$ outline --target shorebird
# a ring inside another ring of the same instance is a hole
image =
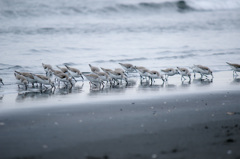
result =
[[[127,73],[121,68],[115,68],[115,70],[113,71],[121,72],[127,77],[128,77]]]
[[[166,82],[167,80],[168,82],[168,77],[171,76],[175,76],[173,75],[179,74],[178,70],[173,68],[168,68],[160,71],[164,72]]]
[[[191,74],[187,68],[183,68],[177,67],[178,70],[181,76],[181,80],[183,81],[183,79],[186,80],[184,77],[185,76],[189,77],[189,83],[191,80]]]
[[[147,81],[147,77],[151,76],[150,75],[149,70],[147,68],[143,67],[135,67],[136,71],[140,74],[141,81],[142,79],[146,79]]]
[[[109,71],[114,71],[112,69],[108,69],[100,67],[103,71],[104,72],[108,74]]]
[[[51,65],[42,63],[42,65],[46,73],[46,76],[52,75],[51,68],[52,70],[52,66]]]
[[[100,72],[100,69],[98,67],[92,66],[90,63],[89,66],[92,72],[95,73]]]
[[[135,73],[136,71],[133,65],[128,63],[119,63],[126,72],[127,73]]]
[[[62,73],[64,73],[68,75],[70,75],[67,68],[63,67],[56,66],[57,68],[61,70]]]
[[[75,78],[80,77],[81,77],[84,82],[84,80],[83,76],[79,69],[67,66],[66,64],[65,66],[68,70],[68,71],[73,78],[77,77]],[[76,80],[75,79],[75,81],[76,81]]]
[[[163,83],[165,82],[164,78],[158,71],[152,70],[153,71],[149,71],[149,77],[151,81],[151,85],[153,81],[155,79],[162,79]]]
[[[213,73],[212,72],[208,67],[200,65],[194,65],[193,67],[194,77],[196,77],[196,73],[200,73],[201,77],[202,80],[203,76],[206,76],[207,78],[207,75],[211,75],[213,80]]]
[[[98,67],[94,66],[93,67],[90,63],[89,66],[92,72],[95,73],[100,72],[100,69]]]
[[[42,85],[46,88],[47,88],[46,85],[50,85],[52,89],[53,87],[55,89],[54,81],[53,83],[50,78],[43,75],[39,75],[33,74],[31,72],[31,74],[38,83],[40,83],[40,87],[42,87]]]
[[[114,71],[110,71],[108,72],[110,77],[111,77],[111,79],[117,82],[117,85],[119,85],[119,81],[117,80],[121,80],[121,84],[122,82],[122,81],[124,78],[127,84],[128,84],[127,76],[125,75],[123,70],[115,69]]]
[[[0,78],[0,83],[2,83],[4,85],[2,78]]]
[[[103,81],[97,74],[90,73],[92,74],[84,74],[84,75],[90,82],[90,88],[94,88],[91,86],[93,85],[97,88],[101,88],[101,86],[102,84],[104,88]]]
[[[233,71],[233,77],[236,76],[238,76],[237,72],[240,72],[240,64],[237,64],[226,62],[232,69]]]
[[[29,83],[32,83],[32,87],[34,87],[34,83],[38,83],[37,82],[31,74],[32,73],[24,72],[20,72],[16,71],[14,72],[25,77]]]
[[[56,76],[56,74],[59,74],[64,72],[58,70],[50,69],[52,73]]]
[[[62,72],[62,71],[59,71],[59,70],[54,70],[54,69],[51,69],[51,71],[54,75],[55,76],[55,82],[59,82],[60,85],[60,81],[59,81],[59,78],[57,78],[57,76],[58,74],[62,74],[62,73],[65,74],[65,73]],[[67,75],[67,74],[66,75]]]
[[[27,85],[28,83],[27,79],[23,76],[16,73],[14,73],[15,77],[17,81],[16,84],[18,84],[18,88],[20,88],[20,84],[21,85],[25,86],[25,89],[27,89]]]
[[[71,79],[67,74],[61,72],[59,73],[54,74],[56,78],[58,81],[58,85],[60,88],[60,82],[63,82],[67,87],[69,83],[71,85],[71,89],[73,85],[72,81],[72,77]]]
[[[103,80],[101,81],[106,81],[108,83],[110,80],[111,82],[111,77],[107,74],[109,73],[103,72],[97,72],[96,74]]]

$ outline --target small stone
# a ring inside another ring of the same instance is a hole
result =
[[[152,158],[154,159],[158,157],[157,156],[156,154],[152,154]]]
[[[41,146],[45,149],[47,149],[49,147],[46,145]]]
[[[229,155],[233,154],[232,153],[232,150],[228,150],[227,153]]]
[[[173,149],[172,152],[175,153],[179,150],[176,149]]]
[[[227,143],[231,143],[236,142],[232,139],[230,138],[225,141]]]

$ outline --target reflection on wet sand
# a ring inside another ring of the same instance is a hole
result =
[[[198,86],[205,86],[209,85],[213,83],[213,79],[204,79],[204,80],[200,78],[196,79],[193,79],[192,83]]]
[[[141,81],[140,80],[140,84],[138,86],[137,91],[144,91],[149,90],[154,91],[158,91],[159,89],[164,87],[164,83],[160,83],[162,84],[158,83],[155,83],[155,81],[152,85],[150,81],[143,81],[145,82]]]
[[[106,86],[102,89],[89,89],[89,91],[88,95],[91,96],[101,94],[117,93],[124,93],[127,89],[132,88],[136,85],[136,81],[131,79],[132,80],[127,81],[129,82],[125,84],[114,85],[110,86],[112,85],[104,85]]]
[[[17,94],[16,101],[17,102],[21,102],[27,100],[35,100],[44,99],[54,95],[65,95],[71,93],[81,93],[84,84],[81,84],[83,85],[73,87],[72,89],[68,89],[67,87],[63,87],[55,90],[49,89],[31,89],[27,91],[21,91]]]
[[[167,81],[166,83],[165,81],[165,87],[168,89],[173,89],[177,88],[177,85],[173,84],[172,84]]]
[[[21,102],[25,100],[37,100],[43,98],[45,99],[46,98],[50,97],[52,95],[52,91],[51,90],[47,90],[43,92],[41,91],[36,91],[32,92],[28,91],[23,92],[19,92],[16,98],[16,102]]]
[[[235,77],[231,83],[232,84],[239,84],[240,82],[240,76],[239,78]]]
[[[191,81],[186,81],[188,82],[182,81],[181,88],[189,88],[191,84]]]
[[[75,86],[70,89],[67,87],[62,87],[55,90],[54,94],[59,95],[65,95],[71,93],[81,93],[84,85],[84,83],[83,83],[80,85]]]
[[[90,89],[88,95],[89,96],[96,96],[102,94],[100,95],[105,94],[109,94],[120,93],[124,93],[126,91],[126,87],[124,86],[115,86],[114,88],[109,86],[108,86],[103,89],[96,89],[98,90],[94,89]]]

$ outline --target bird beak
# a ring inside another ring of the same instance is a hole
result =
[[[83,81],[84,81],[84,77],[81,75],[80,75]]]

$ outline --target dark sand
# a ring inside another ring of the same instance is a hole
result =
[[[152,98],[111,100],[107,101],[90,101],[85,103],[73,104],[56,107],[29,108],[0,112],[0,159],[51,159],[55,158],[62,159],[152,159],[156,158],[167,159],[194,159],[198,158],[221,159],[240,159],[240,91],[236,90],[231,90],[223,89],[216,91],[207,91],[199,93],[188,93],[165,96],[155,96]]]

